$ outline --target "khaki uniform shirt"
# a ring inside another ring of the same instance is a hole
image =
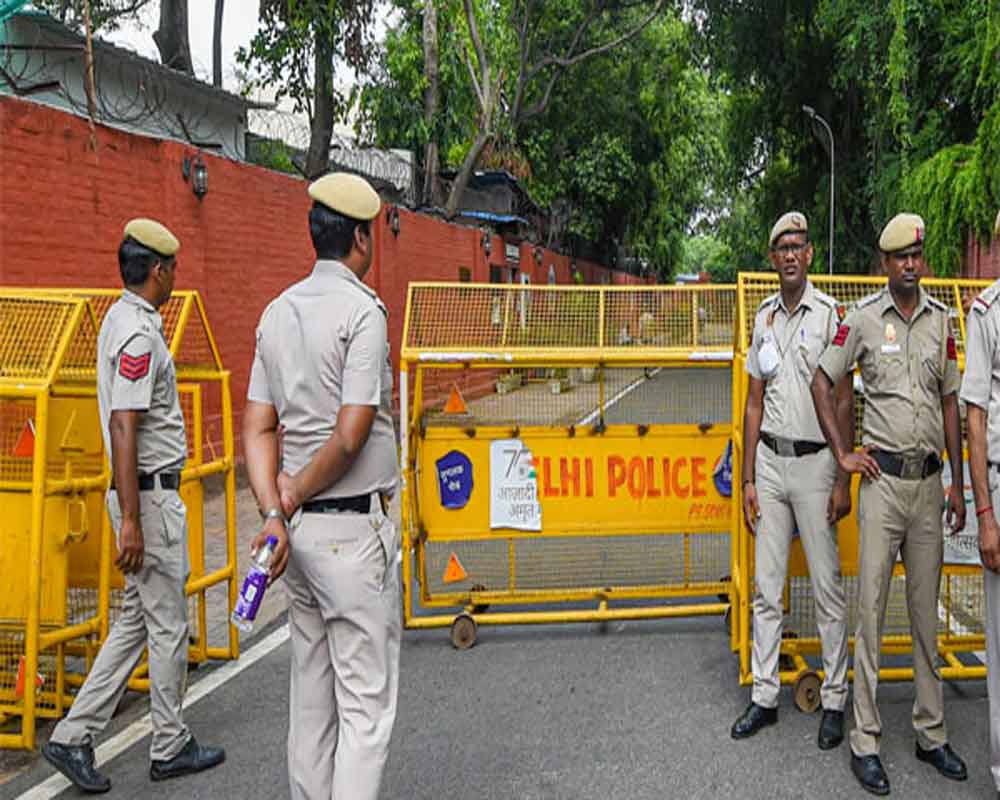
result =
[[[837,302],[807,281],[804,292],[793,314],[789,314],[780,292],[766,298],[758,308],[746,363],[747,372],[755,378],[766,381],[761,430],[774,436],[822,443],[824,439],[815,410],[810,389],[812,378],[822,354],[833,338],[839,321]],[[770,379],[762,374],[759,352],[769,341],[776,348],[781,361],[776,372]]]
[[[377,410],[369,438],[346,474],[313,498],[346,497],[381,491],[394,494],[398,476],[397,451],[391,414],[392,376],[387,327],[387,309],[376,294],[339,261],[319,260],[310,276],[286,290],[264,310],[258,329],[256,350],[247,395],[249,400],[273,405],[284,428],[283,470],[293,475],[304,468],[333,432],[342,405],[374,406]]]
[[[1000,463],[1000,348],[1000,303],[996,302],[1000,294],[1000,281],[997,281],[976,298],[966,319],[966,367],[961,389],[961,400],[981,407],[987,413],[987,460],[994,463]]]
[[[126,289],[120,298],[109,310],[102,323],[97,344],[97,388],[101,426],[106,451],[111,459],[111,445],[109,424],[112,411],[142,411],[137,429],[137,459],[139,475],[182,470],[186,459],[187,447],[184,418],[180,407],[174,363],[164,336],[162,319],[154,306]]]
[[[945,446],[941,398],[958,390],[961,381],[954,339],[950,332],[948,309],[920,288],[918,306],[908,323],[894,304],[890,290],[886,288],[861,300],[839,328],[832,343],[822,356],[819,365],[834,383],[848,373],[855,363],[859,363],[865,394],[862,443],[875,449],[917,455],[942,452]]]

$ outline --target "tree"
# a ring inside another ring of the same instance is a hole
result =
[[[190,48],[188,29],[189,23],[188,0],[160,0],[160,13],[159,26],[152,36],[159,52],[161,63],[171,68],[194,76],[194,71]]]
[[[331,139],[336,118],[344,116],[350,99],[336,89],[334,82],[334,62],[345,63],[357,72],[366,70],[372,56],[371,33],[375,0],[352,0],[342,3],[335,0],[261,0],[259,12],[260,27],[249,48],[238,51],[237,61],[255,74],[247,88],[272,88],[276,90],[276,100],[290,98],[296,111],[306,113],[310,121],[310,141],[304,171],[310,178],[328,171]]]
[[[424,123],[428,130],[432,129],[439,111],[441,94],[440,81],[437,18],[437,0],[425,0],[423,15],[423,37],[424,73],[427,83],[424,93]],[[428,137],[424,155],[424,178],[422,195],[424,203],[433,206],[439,205],[441,201],[441,188],[439,176],[440,159],[437,136],[432,135]]]
[[[223,83],[222,66],[222,36],[225,0],[215,0],[215,5],[213,31],[213,85],[218,88],[222,88]]]
[[[516,37],[516,51],[511,78],[511,104],[501,110],[500,97],[504,82],[503,56],[506,36],[500,34],[487,43],[493,45],[488,49],[480,35],[476,9],[472,0],[463,0],[464,15],[475,63],[466,48],[464,53],[478,109],[476,133],[451,189],[446,206],[446,216],[453,217],[466,186],[487,145],[496,137],[499,123],[497,111],[507,111],[506,127],[513,132],[547,109],[553,91],[568,70],[590,59],[609,52],[633,39],[659,14],[666,0],[656,0],[648,14],[621,32],[618,27],[623,18],[628,19],[629,5],[605,0],[584,0],[577,6],[550,8],[531,0],[510,0],[505,12],[510,28]]]
[[[91,20],[94,31],[115,31],[124,23],[136,20],[139,14],[153,0],[90,0]],[[34,5],[46,11],[64,24],[79,32],[84,30],[84,0],[34,0]]]

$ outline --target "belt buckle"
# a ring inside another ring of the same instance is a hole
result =
[[[905,479],[921,479],[923,475],[924,466],[926,459],[903,459],[901,467],[901,477]]]
[[[778,437],[775,437],[775,442],[777,446],[777,451],[780,456],[785,457],[795,457],[796,455],[794,443],[793,441]]]

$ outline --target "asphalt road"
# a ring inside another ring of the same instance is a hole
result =
[[[381,797],[435,800],[578,800],[614,798],[799,798],[866,797],[850,773],[848,745],[824,754],[814,746],[819,716],[798,713],[784,689],[779,724],[746,741],[732,742],[728,729],[747,701],[747,690],[737,685],[736,659],[729,653],[721,619],[704,619],[615,624],[481,629],[479,644],[465,653],[452,650],[445,630],[404,633],[399,711]],[[156,785],[147,780],[148,735],[104,766],[113,783],[111,798],[277,798],[287,796],[285,754],[288,655],[287,642],[190,707],[185,716],[199,739],[227,747],[226,765],[207,773]],[[909,724],[912,685],[885,685],[879,693],[885,731],[883,758],[897,798],[990,798],[986,692],[981,681],[946,686],[946,710],[953,746],[970,762],[970,780],[962,785],[946,781],[913,757],[914,738]],[[2,798],[15,798],[53,773],[39,758],[31,770],[0,788]],[[109,736],[146,711],[147,699],[138,696],[113,724]],[[204,670],[188,690],[193,691],[213,670]],[[79,796],[73,788],[55,796]]]

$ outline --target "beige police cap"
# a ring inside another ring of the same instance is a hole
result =
[[[769,246],[773,247],[778,239],[783,235],[787,233],[808,233],[808,224],[805,215],[800,212],[794,211],[790,211],[780,217],[771,230],[769,241]]]
[[[136,218],[127,223],[124,230],[124,236],[131,238],[162,256],[171,257],[175,255],[181,246],[178,240],[164,225],[154,220],[145,218]]]
[[[900,213],[891,219],[884,228],[879,239],[879,247],[882,252],[889,253],[901,250],[923,242],[925,234],[925,222],[919,215],[910,213]]]
[[[360,177],[349,173],[338,172],[326,175],[313,182],[309,187],[309,194],[313,199],[335,212],[352,219],[366,221],[373,219],[378,214],[381,204],[379,196],[367,181]]]

